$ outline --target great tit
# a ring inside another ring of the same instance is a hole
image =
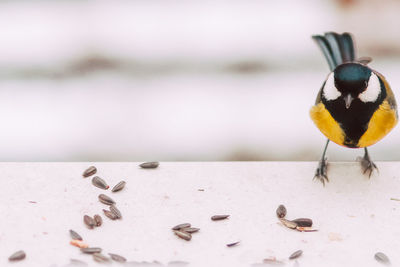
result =
[[[319,179],[325,186],[325,181],[329,181],[327,174],[327,161],[325,154],[330,141],[349,148],[364,148],[364,156],[359,158],[363,172],[371,174],[377,167],[372,161],[368,153],[367,147],[376,143],[391,131],[397,123],[398,117],[396,100],[390,87],[383,75],[372,69],[367,64],[372,60],[368,58],[356,58],[355,48],[352,35],[348,33],[338,34],[334,32],[329,32],[322,35],[316,35],[312,36],[322,51],[329,65],[331,71],[319,91],[314,105],[310,111],[311,118],[320,131],[328,138],[315,174],[314,179]]]

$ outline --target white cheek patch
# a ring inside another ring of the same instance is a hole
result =
[[[359,94],[358,98],[363,102],[365,103],[368,102],[373,102],[377,100],[380,94],[381,90],[381,86],[379,80],[379,78],[373,73],[371,73],[371,75],[369,79],[368,86],[365,91],[360,94]]]
[[[332,72],[329,76],[327,80],[323,89],[323,94],[326,100],[327,99],[329,101],[334,100],[340,97],[341,95],[341,94],[337,89],[335,86],[334,79],[334,73]]]

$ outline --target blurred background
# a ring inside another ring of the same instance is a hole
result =
[[[316,44],[311,40],[310,35],[330,31],[349,31],[355,35],[360,56],[370,56],[374,58],[371,66],[386,76],[396,95],[400,98],[400,0],[284,0],[220,1],[212,0],[190,1],[143,0],[123,1],[62,1],[29,1],[0,1],[0,161],[142,161],[149,160],[172,161],[279,160],[319,160],[326,139],[313,124],[308,113],[323,82],[329,72],[327,64]],[[398,126],[383,140],[369,149],[374,160],[400,160],[400,130]],[[352,160],[363,154],[362,150],[346,149],[332,143],[328,151],[330,160]]]

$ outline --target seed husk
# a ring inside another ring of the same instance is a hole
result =
[[[141,168],[157,168],[159,166],[159,162],[146,162],[139,165]]]
[[[115,204],[115,201],[106,195],[102,194],[101,193],[98,197],[100,202],[104,203],[102,204],[110,205]]]
[[[231,243],[230,243],[225,246],[229,247],[232,247],[237,245],[241,242],[239,241]]]
[[[290,261],[291,260],[295,259],[301,256],[303,252],[302,250],[298,250],[294,252],[289,256]]]
[[[280,218],[284,218],[286,216],[287,212],[287,210],[285,206],[283,205],[279,205],[279,206],[276,211],[276,213],[279,219]]]
[[[106,217],[110,218],[108,219],[114,220],[118,219],[116,215],[112,212],[108,210],[103,209],[103,211]]]
[[[319,230],[316,229],[311,228],[313,227],[301,227],[297,226],[296,229],[297,230],[301,232],[315,232]]]
[[[211,217],[211,220],[215,221],[220,220],[226,219],[231,215],[215,215]]]
[[[88,265],[87,263],[77,259],[70,259],[70,264],[76,266],[88,266]]]
[[[121,219],[122,217],[122,216],[121,212],[117,209],[115,205],[110,205],[110,210],[115,216],[116,214],[117,219]]]
[[[184,266],[189,265],[189,262],[181,261],[170,261],[168,264],[168,266],[174,266],[179,267],[177,266],[181,267]]]
[[[71,238],[71,239],[76,240],[80,240],[80,241],[84,240],[82,238],[78,233],[71,229],[72,230],[69,230]]]
[[[96,214],[97,215],[94,215],[95,226],[99,227],[100,226],[102,225],[102,217],[100,215]]]
[[[384,264],[388,265],[390,264],[390,260],[389,260],[388,256],[381,252],[377,252],[374,256],[375,259],[380,262]]]
[[[107,262],[111,260],[106,256],[100,253],[94,253],[93,255],[93,259],[98,262]]]
[[[86,178],[95,174],[97,171],[96,167],[92,166],[89,167],[89,168],[84,171],[83,176],[85,178]]]
[[[191,224],[189,223],[181,223],[183,224],[179,224],[173,227],[172,230],[181,230],[183,228],[187,228],[191,227]]]
[[[93,218],[87,215],[84,215],[84,222],[89,229],[93,229],[96,224]]]
[[[111,191],[114,192],[120,191],[121,190],[125,187],[126,183],[125,181],[122,181],[120,182],[113,187]]]
[[[101,253],[102,249],[98,247],[90,247],[86,248],[81,248],[81,252],[88,254],[99,253]]]
[[[107,254],[110,255],[111,259],[115,260],[113,261],[122,262],[126,262],[126,258],[117,254],[109,253]]]
[[[299,218],[291,221],[296,222],[298,226],[301,227],[311,227],[313,223],[313,221],[311,219],[307,218]]]
[[[186,228],[179,229],[188,233],[194,233],[199,231],[200,229],[201,228],[188,227]]]
[[[291,229],[296,229],[297,225],[298,224],[294,222],[283,218],[278,219],[280,220],[283,225]]]
[[[192,237],[191,234],[180,230],[174,230],[174,232],[176,235],[182,239],[187,240],[185,241],[190,241]]]
[[[97,187],[101,189],[107,190],[109,187],[105,181],[105,180],[99,177],[100,176],[96,176],[92,178],[92,184]]]
[[[264,258],[263,263],[266,264],[282,265],[284,265],[284,262],[276,259],[275,257],[270,257],[265,259]]]
[[[88,246],[87,244],[80,240],[72,240],[71,239],[70,244],[79,248],[87,248]]]
[[[10,261],[19,261],[25,259],[26,255],[24,251],[23,250],[19,250],[21,251],[18,251],[12,254],[8,259]]]

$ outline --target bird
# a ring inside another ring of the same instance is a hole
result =
[[[369,57],[357,58],[355,43],[351,33],[345,32],[341,34],[333,32],[328,32],[323,35],[313,35],[312,39],[316,42],[323,54],[330,68],[330,72],[324,82],[317,95],[315,103],[310,110],[310,117],[319,130],[327,137],[323,152],[315,173],[314,178],[320,181],[324,184],[329,181],[327,173],[328,162],[325,156],[330,141],[348,148],[364,148],[364,156],[357,159],[361,162],[362,173],[371,175],[377,167],[371,159],[367,148],[380,140],[390,132],[396,125],[398,121],[398,116],[396,100],[388,82],[382,74],[367,65],[373,60]]]

